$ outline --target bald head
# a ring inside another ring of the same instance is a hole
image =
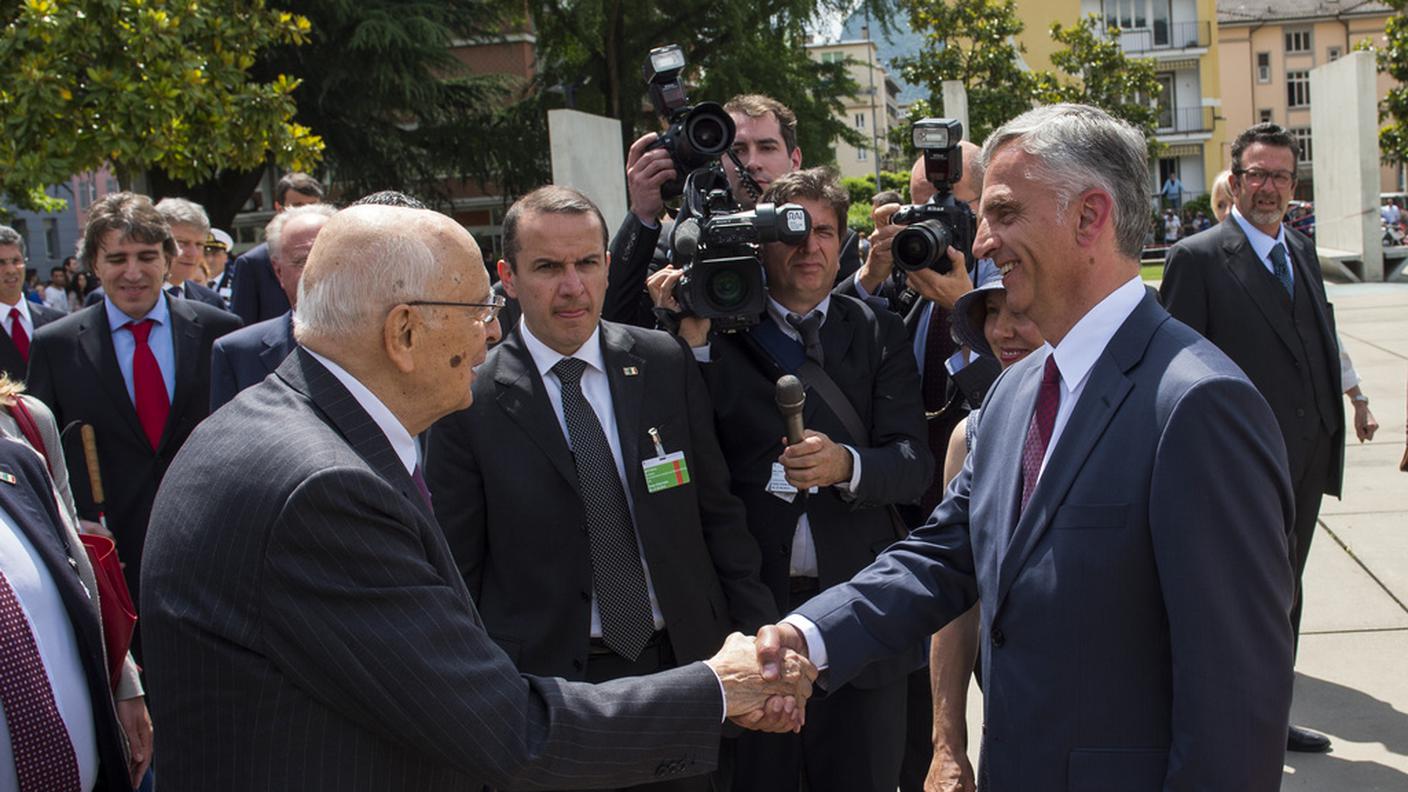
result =
[[[972,204],[976,203],[982,192],[983,173],[980,159],[981,149],[975,144],[963,139],[959,144],[962,160],[962,172],[960,178],[953,186],[952,191],[957,200]],[[911,203],[926,203],[937,191],[928,180],[922,154],[912,166],[910,181]]]

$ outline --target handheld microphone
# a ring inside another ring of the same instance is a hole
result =
[[[775,392],[776,405],[784,420],[788,444],[800,443],[803,438],[804,427],[802,414],[805,402],[804,386],[798,377],[789,374],[783,376],[777,380]]]

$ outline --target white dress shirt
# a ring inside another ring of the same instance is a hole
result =
[[[303,346],[309,354],[326,367],[347,390],[385,435],[408,475],[412,475],[418,463],[418,451],[414,438],[399,420],[377,396],[337,363]]]
[[[5,332],[13,339],[15,321],[19,321],[25,332],[26,336],[32,343],[34,334],[34,326],[28,305],[29,301],[21,295],[16,304],[7,304],[0,300],[0,320],[3,320]],[[10,319],[10,313],[12,309],[19,309],[19,320]]]
[[[1293,285],[1295,272],[1294,267],[1291,263],[1291,251],[1285,241],[1285,230],[1283,224],[1278,224],[1276,237],[1270,236],[1253,226],[1234,204],[1231,215],[1244,232],[1256,255],[1268,272],[1274,276],[1274,267],[1270,258],[1270,253],[1276,244],[1281,244],[1286,253],[1288,268]]]
[[[1041,468],[1043,472],[1089,379],[1089,374],[1115,334],[1133,312],[1143,298],[1146,290],[1140,277],[1136,275],[1104,298],[1076,323],[1052,352],[1061,380],[1060,401],[1052,433]],[[810,620],[795,613],[785,617],[783,621],[798,627],[807,641],[809,657],[819,670],[827,666],[827,653],[820,631]]]
[[[92,702],[73,627],[54,579],[28,538],[14,523],[4,510],[0,508],[0,565],[30,624],[42,663],[47,673],[59,713],[66,727],[76,755],[82,790],[92,790],[97,782],[99,760]],[[18,789],[12,746],[8,738],[0,738],[0,790]],[[9,734],[3,708],[0,704],[0,736]]]
[[[580,387],[587,402],[595,414],[608,443],[623,490],[634,529],[635,513],[629,478],[626,473],[614,409],[614,405],[601,348],[599,324],[585,343],[569,356],[556,352],[534,336],[526,321],[521,321],[519,328],[521,336],[538,372],[564,438],[571,445],[566,419],[562,404],[562,386],[552,368],[565,357],[577,358],[587,364],[580,380]],[[665,623],[657,599],[649,567],[643,555],[637,529],[637,546],[645,576],[655,630],[664,629]],[[591,602],[590,636],[597,639],[602,635],[598,604],[594,590]]]

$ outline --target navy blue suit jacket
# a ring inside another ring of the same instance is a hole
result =
[[[290,310],[291,306],[283,289],[274,273],[266,244],[259,244],[236,259],[232,290],[232,310],[240,316],[245,325],[250,325],[276,317]]]
[[[296,345],[292,333],[292,311],[280,316],[242,328],[216,340],[212,348],[210,402],[210,412],[214,412],[246,388],[258,383],[275,371]]]
[[[1004,372],[986,399],[973,452],[929,521],[846,583],[824,592],[799,609],[821,629],[829,664],[822,683],[834,688],[876,660],[901,651],[980,601],[986,712],[979,786],[986,790],[1228,790],[1270,792],[1280,787],[1293,674],[1290,611],[1293,583],[1285,532],[1294,508],[1284,448],[1271,410],[1243,373],[1221,352],[1146,296],[1097,360],[1026,508],[1019,516],[1021,457],[1047,354],[1038,352]]]

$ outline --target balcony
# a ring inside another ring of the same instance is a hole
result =
[[[1167,51],[1177,51],[1209,47],[1211,39],[1211,24],[1206,21],[1171,23],[1156,20],[1152,27],[1130,28],[1118,28],[1118,40],[1123,51],[1128,54]]]
[[[1158,108],[1157,131],[1159,135],[1165,135],[1191,133],[1209,133],[1213,130],[1214,120],[1214,107],[1195,106],[1178,108],[1170,107],[1162,107]]]

